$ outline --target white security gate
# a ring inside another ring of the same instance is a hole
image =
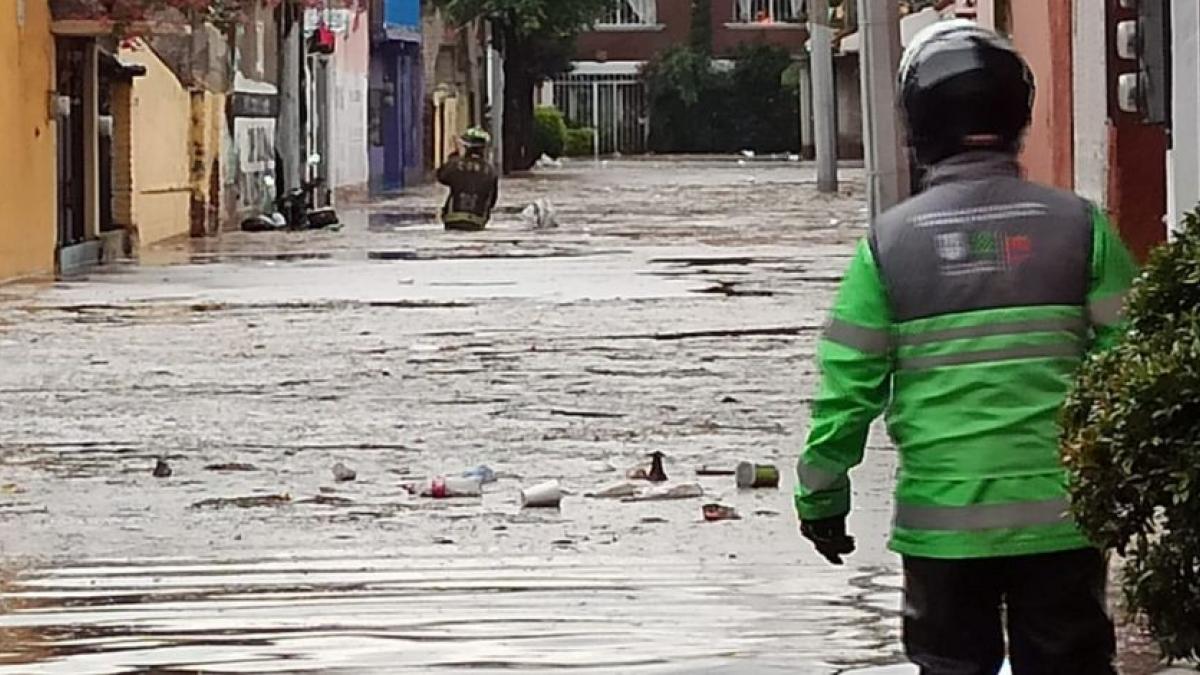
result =
[[[645,87],[636,74],[600,74],[570,73],[553,82],[553,102],[573,126],[589,127],[596,130],[595,152],[600,155],[623,154],[637,154],[646,152],[649,129]]]

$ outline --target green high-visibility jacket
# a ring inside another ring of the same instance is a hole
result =
[[[799,463],[795,505],[801,521],[840,517],[850,511],[851,487],[847,472],[862,461],[871,422],[883,412],[900,459],[891,549],[904,555],[954,559],[1034,554],[1083,548],[1090,544],[1069,515],[1066,474],[1059,455],[1059,413],[1077,369],[1089,351],[1111,344],[1122,331],[1122,302],[1137,269],[1133,259],[1101,211],[1079,197],[1023,181],[1011,155],[979,151],[957,156],[931,169],[927,191],[882,215],[859,246],[839,291],[828,327],[817,348],[822,381],[812,408],[812,423]]]

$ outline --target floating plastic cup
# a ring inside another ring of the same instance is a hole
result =
[[[525,489],[521,493],[522,506],[528,508],[556,508],[560,506],[563,494],[561,486],[557,480],[551,480]]]
[[[736,480],[739,488],[777,488],[779,484],[779,471],[774,465],[756,464],[749,462],[740,462],[736,470]]]

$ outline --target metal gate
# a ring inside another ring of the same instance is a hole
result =
[[[553,91],[554,103],[571,125],[596,129],[595,152],[600,155],[645,153],[649,130],[645,86],[635,74],[569,74],[554,82]]]

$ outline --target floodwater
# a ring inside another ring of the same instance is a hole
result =
[[[498,221],[483,234],[445,233],[431,220],[440,196],[433,187],[345,211],[341,232],[242,234],[162,245],[132,264],[49,285],[0,288],[0,627],[0,673],[253,672],[458,672],[832,673],[899,661],[897,563],[885,549],[895,457],[880,433],[873,437],[867,463],[854,474],[856,510],[850,524],[861,548],[845,568],[830,567],[800,540],[790,505],[791,473],[816,375],[811,357],[833,291],[862,228],[861,174],[849,169],[843,195],[818,195],[809,165],[725,161],[635,161],[576,165],[506,182]],[[632,503],[586,496],[617,483],[654,451],[665,452],[669,486],[700,484],[703,498]],[[431,500],[410,494],[403,485],[482,464],[499,473],[480,499]],[[700,466],[731,469],[740,459],[778,464],[785,480],[779,489],[738,491],[731,476],[698,476]],[[521,509],[520,488],[555,478],[569,491],[560,510]],[[539,196],[554,202],[562,227],[534,232],[516,214]],[[700,507],[710,501],[734,506],[742,519],[706,524]],[[339,461],[357,471],[357,481],[336,482],[330,468]],[[160,458],[173,469],[169,478],[150,474]]]

